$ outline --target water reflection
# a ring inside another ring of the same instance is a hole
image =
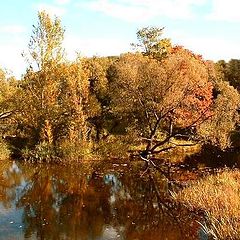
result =
[[[110,164],[92,168],[85,166],[72,167],[46,166],[15,163],[0,164],[0,224],[0,239],[36,239],[57,239],[106,240],[115,239],[128,240],[189,239],[197,239],[198,225],[191,215],[171,205],[166,196],[167,182],[160,176],[154,176],[155,182],[150,176],[141,177],[139,170],[133,166],[114,166]],[[7,236],[7,230],[11,230],[12,235]]]

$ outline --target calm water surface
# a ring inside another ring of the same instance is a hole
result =
[[[156,174],[154,180],[147,175],[141,176],[140,165],[99,163],[90,168],[86,165],[70,167],[55,165],[37,165],[15,162],[0,162],[0,240],[27,239],[44,239],[49,240],[54,239],[99,240],[183,240],[199,239],[199,225],[190,213],[172,206],[167,197],[167,191],[169,187],[163,176]]]

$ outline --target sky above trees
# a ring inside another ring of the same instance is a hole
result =
[[[45,10],[52,15],[56,15],[60,17],[62,21],[62,25],[66,28],[65,40],[64,44],[69,59],[74,58],[77,51],[87,56],[96,55],[116,55],[122,52],[126,52],[131,50],[130,43],[136,42],[136,33],[137,29],[147,26],[152,26],[165,27],[165,37],[170,37],[173,43],[183,45],[197,53],[203,54],[204,58],[214,60],[235,58],[239,58],[240,54],[240,49],[238,46],[240,39],[240,16],[238,11],[240,7],[240,2],[236,0],[230,0],[226,1],[222,0],[42,0],[9,0],[7,1],[1,1],[0,14],[0,66],[7,69],[12,70],[14,75],[18,77],[23,74],[27,65],[21,55],[22,52],[27,50],[27,45],[29,41],[32,29],[32,25],[37,23],[37,11]]]

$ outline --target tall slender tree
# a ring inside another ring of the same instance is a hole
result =
[[[90,94],[90,90],[88,78],[88,72],[83,69],[83,59],[78,59],[73,62],[69,62],[64,59],[64,50],[62,46],[64,35],[64,30],[58,17],[52,20],[46,12],[40,12],[38,15],[38,25],[33,27],[33,33],[29,45],[29,67],[22,81],[22,90],[20,98],[21,102],[20,106],[21,110],[18,116],[18,123],[21,125],[22,133],[29,138],[32,139],[33,145],[45,143],[56,148],[63,139],[69,139],[73,142],[80,141],[87,141],[88,129],[88,117],[93,113],[89,110]]]

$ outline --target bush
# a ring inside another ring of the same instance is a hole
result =
[[[130,147],[130,145],[126,140],[124,136],[116,136],[110,135],[107,140],[101,140],[98,144],[96,148],[96,151],[97,155],[102,157],[103,158],[120,158],[120,159],[129,157],[128,156],[128,151]]]
[[[45,141],[44,141],[36,145],[34,149],[29,149],[27,148],[22,151],[22,156],[25,160],[36,161],[42,162],[43,161],[49,162],[57,159],[56,151],[55,150],[54,146]]]
[[[93,153],[92,152],[93,147],[91,142],[81,141],[76,141],[72,142],[67,139],[65,140],[63,140],[58,146],[58,155],[62,160],[73,161],[77,161],[93,159],[94,157]]]

